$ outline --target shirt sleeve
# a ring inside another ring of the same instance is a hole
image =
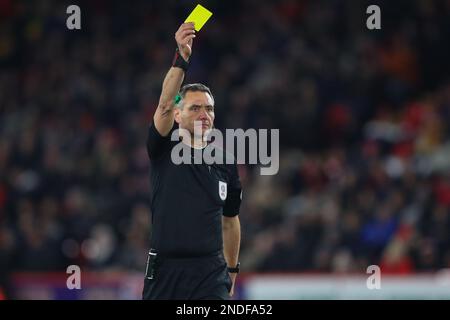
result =
[[[233,217],[239,214],[240,206],[242,199],[242,189],[236,164],[232,164],[234,165],[230,165],[230,177],[228,185],[228,194],[225,203],[223,211],[223,215],[229,217]]]
[[[170,149],[170,144],[172,131],[165,137],[161,136],[161,135],[157,130],[153,121],[149,127],[148,135],[147,140],[147,152],[150,159],[156,159],[162,156],[166,151]]]

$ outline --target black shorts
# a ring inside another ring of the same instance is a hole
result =
[[[232,282],[228,273],[226,262],[221,252],[210,256],[191,258],[171,258],[156,256],[147,268],[142,297],[145,300],[225,300],[229,299],[229,293],[231,289]]]

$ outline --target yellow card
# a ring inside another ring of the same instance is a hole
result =
[[[185,22],[194,22],[194,27],[196,31],[199,31],[209,19],[212,15],[212,12],[211,12],[200,4],[198,4],[186,19]]]

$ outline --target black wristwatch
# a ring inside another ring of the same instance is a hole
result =
[[[228,272],[231,273],[239,273],[240,269],[240,262],[238,262],[236,266],[237,267],[231,268],[233,267],[228,267]]]
[[[189,62],[185,60],[184,59],[179,51],[179,50],[177,47],[175,53],[172,63],[172,66],[175,67],[181,68],[186,74],[187,71],[189,66]]]

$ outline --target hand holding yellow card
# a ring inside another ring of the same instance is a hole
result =
[[[211,12],[207,9],[199,4],[198,4],[191,13],[186,19],[185,22],[194,22],[194,27],[196,31],[199,31],[209,19],[212,15],[212,12]]]

